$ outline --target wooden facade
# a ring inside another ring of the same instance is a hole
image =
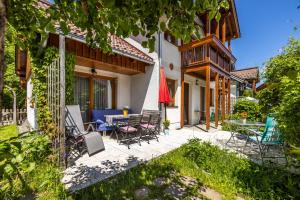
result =
[[[240,37],[239,27],[236,15],[234,1],[230,1],[230,9],[227,11],[221,11],[222,15],[221,19],[218,21],[214,20],[210,20],[208,14],[199,17],[204,23],[205,37],[199,40],[192,41],[179,47],[181,54],[181,115],[180,124],[182,128],[184,125],[184,86],[184,75],[186,74],[196,78],[205,80],[205,117],[204,115],[207,131],[210,127],[210,95],[210,82],[215,81],[215,127],[217,127],[219,123],[219,109],[221,109],[221,120],[224,121],[225,117],[230,111],[230,72],[234,70],[236,59],[231,51],[231,39]]]
[[[145,68],[148,64],[144,62],[118,54],[114,53],[106,53],[98,49],[90,47],[86,44],[66,37],[66,52],[73,53],[76,57],[76,64],[82,66],[113,72],[118,73],[129,75],[134,75],[140,73],[145,73]],[[58,35],[54,34],[49,34],[48,45],[53,46],[58,46]]]

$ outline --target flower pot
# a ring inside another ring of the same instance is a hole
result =
[[[241,119],[243,124],[246,124],[246,118],[242,119]]]
[[[127,117],[128,115],[128,110],[126,109],[124,109],[123,112],[124,117]]]
[[[164,133],[165,135],[169,135],[169,129],[164,129]]]

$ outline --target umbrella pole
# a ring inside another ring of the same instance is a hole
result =
[[[167,120],[167,116],[166,103],[164,103],[165,111],[165,120]]]

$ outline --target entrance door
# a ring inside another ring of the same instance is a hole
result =
[[[205,120],[205,87],[202,87],[201,85],[200,90],[200,119],[201,121]]]
[[[188,83],[184,83],[184,92],[185,90],[184,95],[184,122],[185,126],[187,124],[189,124],[189,85]]]

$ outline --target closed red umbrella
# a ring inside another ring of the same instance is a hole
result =
[[[164,67],[160,67],[160,79],[159,96],[159,103],[164,103],[165,105],[165,118],[167,118],[166,111],[166,104],[170,102],[171,99],[170,96],[167,83],[165,74]]]

